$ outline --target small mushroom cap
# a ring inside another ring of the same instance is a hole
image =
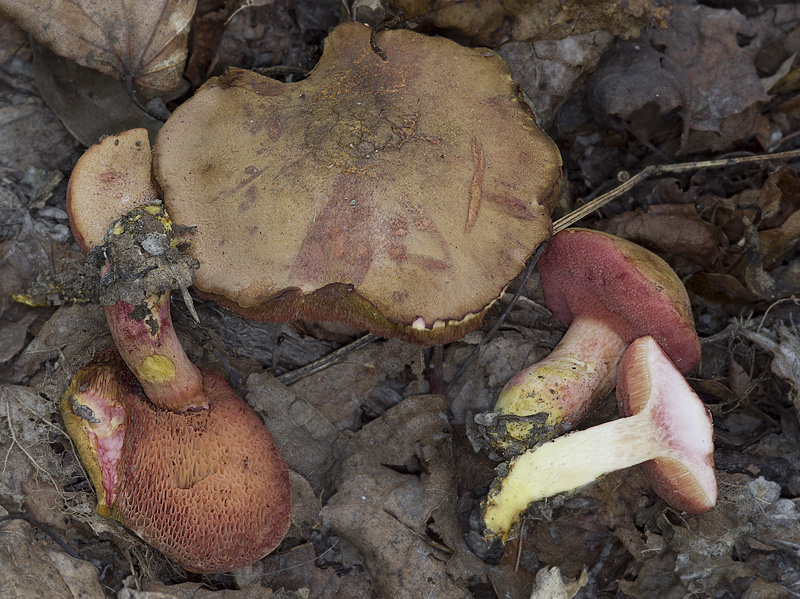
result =
[[[62,414],[98,493],[98,512],[117,519],[151,545],[190,571],[205,573],[227,571],[253,563],[274,549],[289,530],[291,511],[291,491],[287,467],[267,429],[252,409],[233,392],[221,376],[211,370],[202,370],[204,388],[209,400],[209,409],[180,413],[156,409],[144,396],[140,387],[115,350],[105,351],[78,372],[61,403]],[[121,431],[125,438],[120,442],[117,438]]]
[[[701,345],[695,330],[690,301],[682,282],[668,264],[650,251],[634,243],[607,233],[585,229],[574,228],[563,230],[554,236],[538,263],[543,293],[548,307],[556,318],[568,324],[578,315],[592,316],[605,322],[628,342],[647,335],[653,336],[682,373],[688,372],[698,361],[701,353]]]
[[[87,252],[93,246],[103,244],[109,225],[115,220],[135,208],[144,206],[158,199],[158,192],[151,173],[151,150],[147,129],[141,128],[126,131],[120,134],[106,137],[88,149],[80,159],[73,170],[68,185],[66,206],[73,235],[82,249]]]
[[[671,457],[662,457],[643,463],[641,467],[654,490],[671,506],[689,513],[701,513],[712,509],[716,503],[717,489],[713,458],[713,429],[711,415],[668,357],[652,337],[642,337],[629,346],[620,362],[617,386],[618,407],[621,416],[627,417],[648,408],[654,420],[653,426],[662,445]]]
[[[376,32],[372,46],[370,28],[354,22],[339,26],[329,35],[320,61],[308,78],[296,83],[284,83],[236,68],[210,81],[175,111],[158,135],[153,169],[174,222],[197,227],[189,252],[201,262],[194,281],[199,292],[246,316],[280,321],[302,316],[320,320],[340,320],[385,336],[400,335],[411,341],[434,343],[456,338],[478,326],[483,315],[551,231],[550,215],[560,181],[561,161],[557,147],[538,126],[502,59],[490,50],[465,48],[451,41],[403,30]]]

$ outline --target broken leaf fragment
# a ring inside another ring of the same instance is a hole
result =
[[[386,2],[392,14],[399,13],[403,19],[441,30],[458,32],[475,45],[497,46],[509,41],[552,39],[562,39],[568,36],[597,31],[607,31],[612,34],[626,37],[638,35],[640,28],[651,22],[662,24],[671,11],[671,6],[651,0],[539,0],[535,2],[515,0],[391,0]]]

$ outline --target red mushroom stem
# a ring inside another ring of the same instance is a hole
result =
[[[150,295],[145,302],[149,312],[143,319],[134,318],[136,307],[129,303],[121,300],[106,308],[107,322],[116,346],[126,364],[135,375],[148,398],[159,408],[180,412],[208,407],[208,400],[203,388],[202,375],[186,354],[175,332],[170,313],[170,291]]]
[[[549,431],[549,436],[557,436],[585,417],[596,400],[609,394],[615,385],[618,362],[628,342],[614,330],[602,321],[588,316],[578,316],[573,321],[561,341],[547,357],[520,372],[509,381],[500,393],[494,410],[502,415],[514,415],[520,417],[519,423],[524,422],[525,418],[542,414],[547,417],[541,424],[541,429]],[[513,437],[524,438],[529,429],[525,424],[519,431],[514,431],[517,420],[509,420],[505,425]],[[544,406],[550,406],[548,410],[542,411]]]
[[[656,492],[672,506],[690,513],[700,513],[712,509],[716,501],[716,483],[712,459],[713,447],[711,418],[704,405],[669,359],[650,336],[631,343],[620,365],[620,385],[618,393],[621,414],[627,417],[563,436],[526,452],[509,462],[507,474],[496,481],[484,504],[484,518],[488,537],[507,539],[514,525],[532,502],[579,488],[610,472],[647,462],[645,472]]]

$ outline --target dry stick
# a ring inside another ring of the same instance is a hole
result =
[[[326,368],[344,356],[378,339],[376,335],[370,333],[363,336],[349,344],[340,348],[305,366],[283,374],[277,377],[278,380],[287,386],[303,378]]]
[[[553,222],[553,230],[555,234],[568,227],[622,195],[647,178],[668,173],[677,173],[708,168],[723,167],[746,163],[753,163],[774,160],[786,160],[800,157],[800,150],[756,156],[748,156],[706,161],[698,161],[674,164],[648,166],[636,175],[626,180],[616,188],[598,197],[563,217]],[[524,275],[519,288],[494,325],[481,340],[451,380],[447,387],[448,393],[477,357],[482,346],[492,339],[520,296],[522,290],[546,244],[542,244],[534,255]]]

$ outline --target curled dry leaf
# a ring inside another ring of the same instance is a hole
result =
[[[187,36],[197,0],[163,0],[109,4],[104,0],[66,0],[55,2],[48,0],[1,0],[0,15],[5,16],[53,51],[78,63],[131,83],[163,91],[175,90],[179,87],[187,52]]]
[[[790,383],[796,395],[800,388],[800,330],[795,322],[784,323],[780,321],[775,328],[774,332],[766,329],[753,331],[746,329],[741,330],[741,335],[770,352],[773,356],[771,368],[774,374]]]
[[[663,30],[652,30],[649,36],[651,45],[664,48],[663,55],[678,65],[689,83],[689,104],[684,117],[692,129],[714,134],[701,140],[711,148],[727,148],[731,142],[747,135],[752,129],[758,116],[758,107],[768,99],[753,61],[759,45],[751,39],[757,37],[757,33],[745,16],[735,10],[721,10],[685,4],[676,5],[670,19],[670,26]],[[694,142],[690,141],[690,145],[701,143],[699,138]],[[685,152],[693,148],[684,147]]]
[[[592,110],[598,122],[611,129],[621,129],[628,125],[637,135],[650,139],[666,126],[687,105],[690,94],[690,86],[683,71],[676,63],[653,48],[644,40],[630,40],[617,43],[611,50],[603,55],[598,69],[590,78],[587,84],[587,96]],[[655,107],[655,112],[648,107]]]

